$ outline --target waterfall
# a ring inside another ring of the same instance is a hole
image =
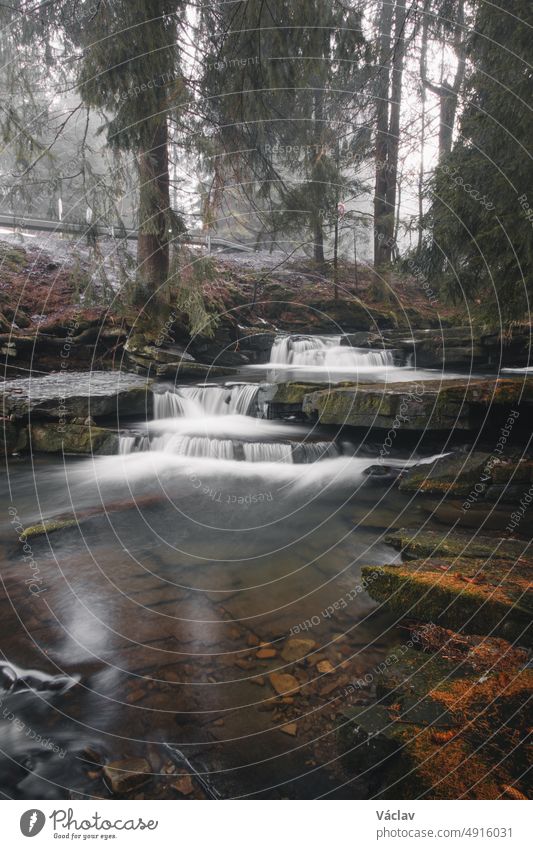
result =
[[[230,415],[249,415],[256,401],[256,397],[260,388],[258,384],[246,383],[246,384],[180,387],[174,392],[154,393],[154,417],[157,419],[179,417],[188,417],[199,418],[205,415],[211,416]]]
[[[327,337],[317,336],[300,336],[282,335],[275,338],[271,353],[270,364],[276,364],[307,365],[320,364],[327,348],[331,346],[340,344],[340,336]]]
[[[276,338],[271,353],[270,364],[290,366],[324,367],[331,370],[340,369],[390,366],[394,364],[393,352],[387,350],[358,348],[340,345],[341,336],[301,336],[281,335]]]
[[[292,463],[293,459],[291,446],[286,443],[243,443],[245,461],[252,462],[263,462]]]
[[[333,442],[309,442],[305,442],[296,444],[293,449],[293,461],[296,463],[312,463],[324,459],[336,457],[340,454],[338,448]]]
[[[209,457],[217,459],[235,459],[234,442],[228,439],[213,439],[201,436],[184,436],[176,434],[164,434],[153,439],[149,445],[149,450],[162,451],[179,455],[195,457]]]
[[[137,436],[123,435],[119,435],[119,454],[127,454],[132,453],[135,449],[135,444],[137,440]]]
[[[193,436],[170,432],[165,432],[151,437],[144,435],[120,437],[119,454],[126,454],[147,451],[155,451],[190,457],[238,460],[254,463],[265,462],[288,463],[312,463],[320,460],[339,456],[339,451],[336,445],[330,442],[254,442],[236,439],[213,438],[206,436]]]

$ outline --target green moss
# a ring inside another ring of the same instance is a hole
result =
[[[41,523],[31,526],[25,529],[20,536],[21,540],[26,540],[55,532],[67,528],[74,526],[77,526],[78,522],[76,518],[47,520]]]
[[[533,607],[530,586],[530,565],[516,564],[510,568],[509,561],[457,558],[451,562],[447,560],[415,560],[399,565],[362,567],[362,576],[369,582],[368,592],[377,601],[384,603],[392,610],[402,615],[436,623],[443,626],[468,633],[495,634],[514,639],[525,645],[531,645],[531,611]]]
[[[118,437],[116,433],[107,429],[94,426],[67,423],[60,427],[55,423],[45,423],[30,426],[31,447],[34,451],[49,453],[102,454],[115,454],[118,449]]]
[[[477,558],[489,558],[496,554],[499,559],[514,561],[523,555],[528,544],[517,540],[513,540],[460,533],[455,530],[450,534],[443,531],[423,531],[402,529],[388,535],[385,539],[386,543],[402,551],[405,557],[409,559],[417,559],[423,557],[450,557],[465,556]]]

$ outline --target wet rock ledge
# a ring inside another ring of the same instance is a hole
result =
[[[533,683],[533,671],[528,665],[528,653],[502,639],[460,635],[432,624],[412,632],[410,640],[392,650],[384,670],[376,676],[376,703],[370,706],[357,706],[346,709],[337,733],[346,764],[355,775],[370,780],[373,797],[392,799],[500,799],[526,799],[528,759],[526,741],[528,734],[527,705]]]
[[[3,418],[1,431],[2,441],[0,453],[9,454],[25,450],[52,452],[114,454],[118,449],[118,429],[122,421],[131,418],[151,418],[153,410],[152,380],[131,373],[115,371],[55,373],[43,376],[24,378],[4,382],[0,390],[0,412]]]
[[[322,424],[385,429],[396,427],[404,431],[476,431],[482,426],[489,410],[491,418],[495,422],[511,409],[532,411],[533,407],[533,379],[513,378],[487,379],[465,379],[460,378],[428,381],[344,385],[315,391],[311,389],[303,395],[302,410],[308,417],[317,419]]]

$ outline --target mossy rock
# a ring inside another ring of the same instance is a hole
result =
[[[449,533],[442,531],[400,529],[387,535],[385,542],[402,552],[405,559],[417,559],[423,557],[460,557],[489,558],[495,555],[500,559],[515,561],[525,553],[528,544],[518,540],[511,540],[500,537],[480,536],[476,534],[459,533],[456,529]]]
[[[505,560],[472,558],[413,560],[402,564],[362,567],[362,576],[368,583],[369,594],[377,601],[385,604],[396,613],[469,633],[494,634],[528,645],[532,644],[531,615],[533,608],[533,595],[531,589],[532,561],[522,561],[515,563]]]
[[[513,649],[506,641],[476,637],[465,639],[436,628],[443,636],[439,650],[431,654],[401,644],[390,655],[396,659],[378,677],[376,692],[379,704],[345,710],[337,735],[345,765],[358,776],[366,777],[376,797],[388,799],[456,799],[526,798],[524,775],[527,769],[527,706],[533,681],[533,670],[526,668],[527,652]]]
[[[27,446],[28,440],[28,435],[27,428],[20,423],[7,420],[0,421],[0,455],[9,456],[24,450]]]
[[[43,423],[30,426],[30,441],[32,450],[37,452],[52,453],[96,454],[111,455],[118,453],[118,435],[113,431],[91,425],[82,425],[70,423],[66,423],[60,427],[55,423]]]
[[[26,540],[48,535],[54,532],[78,525],[78,520],[74,517],[70,518],[50,520],[46,520],[41,523],[25,528],[20,537],[22,540]]]
[[[431,464],[423,464],[410,469],[400,483],[400,490],[407,492],[422,492],[426,494],[442,495],[467,496],[473,491],[480,496],[484,494],[491,481],[491,454],[483,452],[472,452],[468,454],[457,452],[436,460]]]
[[[272,399],[272,403],[279,404],[288,404],[293,405],[302,403],[305,396],[314,391],[324,389],[324,384],[306,383],[291,382],[287,383],[279,383]]]

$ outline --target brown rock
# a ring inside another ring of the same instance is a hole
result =
[[[287,663],[295,662],[302,659],[314,649],[317,644],[314,640],[307,638],[291,637],[286,642],[281,652],[281,656]]]
[[[276,657],[277,653],[276,649],[270,648],[260,648],[255,656],[259,659],[268,659]]]
[[[288,723],[281,726],[279,730],[288,735],[294,737],[297,735],[298,729],[296,723]]]
[[[123,760],[115,761],[105,765],[103,771],[113,793],[122,794],[143,784],[150,778],[151,772],[151,767],[148,761],[143,758],[131,758]]]
[[[172,785],[181,795],[186,796],[190,795],[194,790],[194,786],[190,775],[186,774],[179,777]]]
[[[319,673],[324,674],[330,673],[334,671],[334,668],[331,663],[327,660],[323,660],[318,662],[316,668]]]
[[[298,682],[296,678],[290,674],[278,673],[273,672],[268,676],[272,685],[277,694],[282,695],[298,688]]]

